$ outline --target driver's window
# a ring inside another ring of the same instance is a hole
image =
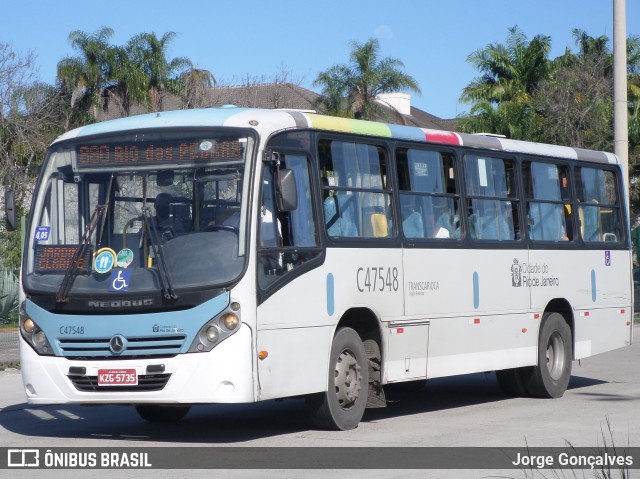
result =
[[[295,179],[297,194],[297,208],[289,212],[279,212],[276,205],[276,186],[274,182],[276,167],[271,165],[265,165],[262,176],[261,199],[260,209],[258,213],[258,225],[259,259],[258,272],[259,284],[263,289],[281,277],[319,254],[317,250],[318,242],[310,186],[308,159],[303,155],[282,155],[281,167],[292,171]]]

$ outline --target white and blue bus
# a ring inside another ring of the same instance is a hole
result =
[[[628,211],[620,164],[614,154],[404,126],[329,117],[298,111],[228,108],[153,113],[94,124],[64,134],[49,147],[32,202],[21,275],[20,352],[25,391],[29,404],[131,404],[149,421],[179,420],[196,403],[244,403],[304,395],[315,425],[333,430],[357,427],[366,407],[385,406],[384,385],[493,370],[502,389],[510,395],[561,397],[569,384],[572,362],[632,343],[632,274]]]

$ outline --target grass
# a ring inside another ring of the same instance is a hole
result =
[[[586,467],[562,469],[557,469],[553,468],[545,470],[539,470],[532,467],[528,469],[519,469],[524,473],[525,479],[550,478],[560,479],[579,478],[585,479],[589,478],[598,479],[631,479],[631,466],[627,465],[618,466],[608,465],[596,465],[590,470]],[[601,457],[606,455],[618,457],[619,456],[628,456],[629,445],[625,447],[621,447],[615,444],[613,430],[608,416],[605,416],[606,422],[606,430],[601,425],[601,431],[600,438],[602,442],[598,441],[596,447],[596,454]],[[580,448],[577,448],[568,441],[565,441],[565,446],[568,451],[573,451],[577,453]],[[529,444],[525,445],[529,450]],[[545,475],[548,471],[549,476]]]
[[[7,362],[0,362],[0,371],[4,371],[8,369],[20,369],[20,362],[18,361],[11,361]]]

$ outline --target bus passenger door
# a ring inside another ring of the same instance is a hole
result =
[[[325,309],[324,280],[319,269],[322,257],[311,194],[309,164],[307,157],[300,154],[273,153],[272,157],[278,161],[264,163],[259,194],[261,199],[257,217],[257,234],[258,240],[256,270],[258,291],[257,328],[256,338],[257,350],[263,352],[257,363],[261,399],[291,396],[321,390],[326,386],[326,378],[311,373],[322,369],[326,355],[325,345],[330,342],[329,328],[321,328]]]

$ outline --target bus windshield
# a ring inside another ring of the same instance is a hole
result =
[[[27,291],[56,294],[60,303],[71,289],[74,294],[113,297],[113,292],[146,293],[162,291],[167,298],[175,297],[180,290],[224,286],[236,280],[243,270],[245,257],[246,180],[247,162],[251,157],[252,137],[238,135],[193,132],[170,135],[150,133],[74,141],[51,151],[44,166],[38,195],[34,200],[25,266],[24,283]]]

